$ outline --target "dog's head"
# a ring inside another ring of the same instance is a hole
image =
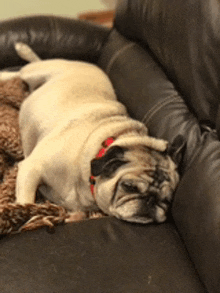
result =
[[[95,194],[97,204],[102,211],[108,214],[127,221],[141,223],[162,222],[166,220],[166,215],[170,205],[174,192],[179,180],[179,176],[177,172],[177,166],[174,162],[178,157],[182,149],[185,144],[183,139],[178,138],[172,145],[167,147],[163,152],[150,148],[145,145],[137,145],[130,147],[115,145],[109,148],[105,155],[101,158],[94,159],[91,163],[91,167],[92,175],[96,177]]]

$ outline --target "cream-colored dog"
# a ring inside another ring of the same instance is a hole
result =
[[[116,100],[115,92],[109,79],[103,71],[94,65],[82,62],[61,60],[51,60],[41,61],[27,45],[17,42],[16,49],[18,54],[28,61],[37,61],[26,65],[18,72],[11,73],[7,72],[2,73],[1,79],[5,79],[18,76],[28,84],[31,92],[29,96],[22,104],[19,121],[25,158],[19,165],[16,193],[17,202],[23,204],[35,202],[37,188],[47,198],[57,204],[62,205],[72,212],[77,211],[94,211],[101,210],[105,213],[131,222],[148,223],[153,221],[162,222],[166,219],[166,214],[179,178],[175,164],[166,152],[168,145],[166,141],[150,137],[146,128],[143,124],[128,117],[125,107]]]

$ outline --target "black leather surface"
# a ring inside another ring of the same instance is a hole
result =
[[[156,225],[132,225],[113,218],[106,218],[58,227],[53,234],[48,234],[44,229],[8,237],[1,239],[0,260],[0,292],[5,293],[57,293],[64,292],[87,293],[91,292],[100,293],[183,293],[204,293],[205,291],[197,277],[181,241],[172,224]]]
[[[219,84],[220,68],[220,60],[219,56],[220,40],[220,20],[219,16],[220,10],[220,2],[217,0],[200,0],[196,1],[188,0],[137,0],[135,1],[129,0],[120,1],[116,13],[116,19],[115,24],[118,30],[125,36],[133,40],[139,41],[145,46],[149,47],[170,78],[178,88],[187,103],[194,112],[199,120],[215,126],[219,100],[220,82]]]
[[[109,29],[104,27],[93,24],[87,22],[69,18],[54,16],[43,16],[39,15],[13,19],[0,22],[0,69],[6,67],[22,65],[24,63],[17,55],[14,49],[14,42],[21,41],[30,45],[39,55],[43,59],[55,58],[78,59],[92,62],[96,62],[100,54],[101,49],[109,33]]]
[[[147,51],[143,50],[140,46],[129,41],[120,35],[117,31],[113,31],[104,49],[99,62],[100,66],[107,71],[112,81],[119,99],[126,105],[133,117],[143,121],[150,130],[151,135],[164,138],[171,141],[179,134],[183,135],[187,143],[182,163],[179,167],[183,179],[175,194],[172,212],[176,225],[182,236],[195,265],[199,272],[202,280],[204,280],[210,292],[219,292],[220,277],[219,273],[220,253],[219,225],[220,211],[219,201],[220,195],[218,186],[220,181],[218,169],[220,171],[220,144],[216,134],[200,126],[197,120],[189,110],[184,101],[158,65]]]
[[[184,154],[183,163],[178,170],[183,174],[186,167],[195,155],[197,148],[201,144],[202,136],[201,128],[197,120],[189,110],[184,101],[180,95],[150,54],[139,45],[127,40],[119,33],[115,30],[111,34],[106,45],[103,49],[101,57],[98,63],[109,75],[114,86],[118,99],[125,104],[131,116],[139,120],[144,122],[149,129],[151,135],[157,137],[163,138],[172,142],[176,136],[180,134],[184,136],[187,146]]]
[[[199,41],[196,35],[194,44],[190,29],[193,28],[193,20],[187,24],[185,19],[190,3],[196,16],[199,10],[195,11],[195,7],[204,7],[204,2],[207,6],[212,2],[166,0],[157,2],[153,9],[153,0],[141,0],[129,1],[124,0],[120,2],[116,18],[116,27],[129,38],[138,40],[145,47],[149,43],[151,51],[147,51],[140,46],[129,41],[114,29],[109,36],[109,29],[74,20],[54,17],[40,17],[17,19],[0,23],[0,68],[23,64],[14,52],[13,43],[18,40],[26,42],[34,48],[42,58],[61,57],[71,59],[78,59],[95,62],[99,59],[99,65],[109,73],[119,98],[128,108],[130,115],[145,122],[153,136],[162,137],[171,141],[180,133],[185,137],[187,144],[180,170],[183,178],[176,193],[172,211],[175,222],[201,278],[208,288],[209,293],[219,293],[219,197],[218,193],[219,171],[219,143],[214,133],[210,133],[202,128],[193,113],[201,120],[206,120],[214,126],[218,87],[216,80],[219,64],[200,59],[195,53]],[[55,234],[49,234],[44,230],[1,238],[0,263],[0,291],[4,293],[37,292],[75,292],[84,293],[89,292],[140,293],[145,292],[192,293],[204,292],[204,288],[198,278],[174,226],[170,224],[143,226],[127,224],[111,218],[107,218],[58,227]],[[214,40],[209,50],[205,47],[204,54],[213,60],[215,44]],[[171,79],[175,82],[175,87],[157,64],[162,64]],[[190,112],[183,99],[192,107]],[[185,16],[181,18],[181,8]],[[182,37],[178,35],[181,31]],[[181,96],[176,88],[180,90]]]
[[[194,160],[183,177],[176,193],[172,211],[175,222],[183,238],[192,259],[202,279],[205,283],[209,291],[208,292],[216,293],[220,292],[220,206],[220,190],[219,186],[220,178],[220,143],[215,133],[210,132],[205,134],[202,146],[198,150],[198,152]]]

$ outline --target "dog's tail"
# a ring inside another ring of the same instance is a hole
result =
[[[41,60],[39,56],[26,44],[21,42],[17,42],[16,44],[15,42],[15,49],[19,57],[20,57],[24,60],[28,62],[34,62],[39,61]]]

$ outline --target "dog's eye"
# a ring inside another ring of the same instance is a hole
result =
[[[139,193],[139,191],[138,187],[131,182],[122,182],[121,187],[122,185],[122,187],[126,193]]]

